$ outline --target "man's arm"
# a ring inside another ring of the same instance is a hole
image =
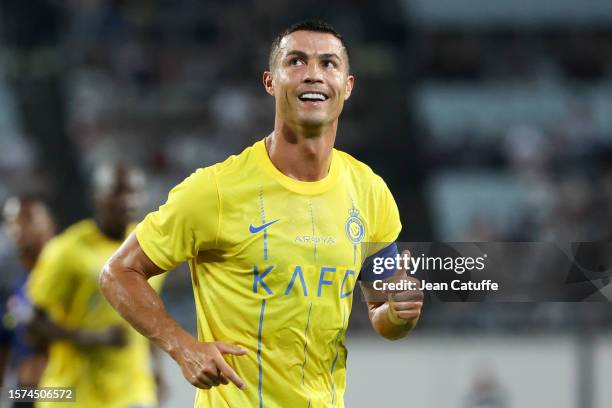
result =
[[[33,317],[26,323],[26,328],[29,340],[36,349],[43,349],[50,341],[65,340],[80,346],[97,346],[122,347],[126,344],[125,331],[121,326],[114,326],[102,331],[95,331],[67,328],[53,321],[47,313],[42,309],[35,307]]]
[[[160,297],[146,279],[164,272],[149,259],[140,246],[133,232],[105,265],[100,278],[100,287],[103,294],[114,308],[138,331],[171,356],[179,365],[185,378],[194,386],[206,389],[223,384],[227,384],[231,381],[242,390],[246,384],[225,361],[223,354],[244,355],[247,351],[237,346],[218,342],[200,342],[185,330],[168,314]]]
[[[376,332],[387,339],[394,340],[405,337],[416,325],[420,315],[423,302],[423,294],[421,290],[403,291],[383,291],[374,289],[372,282],[359,282],[368,305],[368,313],[372,326]],[[405,269],[399,268],[391,278],[383,280],[386,282],[391,282],[412,281],[418,284],[418,279],[408,276]],[[410,251],[403,251],[402,256],[406,255],[410,256]],[[388,299],[383,302],[382,299]]]

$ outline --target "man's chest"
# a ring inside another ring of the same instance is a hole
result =
[[[368,228],[367,204],[349,189],[340,188],[329,193],[315,196],[304,196],[281,190],[259,190],[253,197],[224,201],[220,227],[219,240],[225,259],[233,264],[236,272],[242,271],[252,277],[252,292],[264,294],[290,294],[319,297],[327,292],[337,293],[348,292],[349,282],[354,282],[361,268],[361,243],[367,241]]]

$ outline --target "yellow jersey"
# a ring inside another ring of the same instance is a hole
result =
[[[120,408],[156,405],[155,383],[150,368],[150,342],[137,332],[122,319],[101,294],[98,284],[99,275],[105,262],[118,249],[122,242],[113,240],[102,234],[93,220],[85,220],[75,224],[49,242],[43,250],[35,267],[30,275],[27,288],[31,300],[34,305],[45,310],[55,322],[67,328],[100,331],[116,325],[124,326],[127,333],[127,345],[121,348],[97,346],[93,347],[80,347],[68,341],[55,341],[50,346],[48,364],[41,379],[40,387],[74,387],[76,402],[37,402],[36,407],[63,408],[95,407]],[[161,288],[163,277],[156,277],[148,280],[157,291]]]
[[[248,386],[243,392],[232,384],[196,391],[195,407],[343,407],[346,376],[345,334],[352,304],[352,293],[362,264],[362,242],[395,242],[401,228],[397,206],[384,181],[368,167],[345,153],[334,149],[328,175],[318,182],[303,182],[287,177],[272,164],[263,140],[220,163],[198,170],[170,191],[167,202],[144,219],[136,228],[136,237],[147,256],[160,268],[169,270],[186,259],[190,265],[198,324],[198,339],[204,342],[221,341],[238,345],[249,350],[245,356],[225,355],[226,359]]]

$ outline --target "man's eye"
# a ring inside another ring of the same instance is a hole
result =
[[[293,65],[303,65],[303,60],[299,58],[294,58],[290,60],[290,64]]]
[[[327,68],[336,68],[336,63],[334,61],[330,60],[327,60],[323,62],[324,67]]]

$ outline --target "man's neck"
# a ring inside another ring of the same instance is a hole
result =
[[[103,235],[112,240],[117,241],[123,241],[125,238],[125,232],[127,227],[124,225],[106,221],[104,217],[98,216],[93,218],[99,230]]]
[[[276,168],[287,176],[297,180],[311,182],[320,180],[327,176],[331,164],[332,152],[336,136],[337,122],[323,129],[294,129],[282,124],[277,124],[274,131],[266,139],[266,146],[270,159]]]

